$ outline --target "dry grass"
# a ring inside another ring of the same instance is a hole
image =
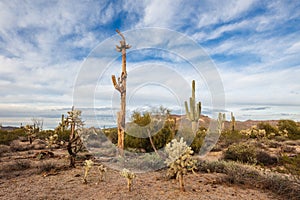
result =
[[[198,161],[198,170],[205,172],[214,172],[223,173],[227,175],[224,181],[233,184],[243,184],[251,186],[255,186],[262,189],[267,189],[278,195],[282,196],[285,199],[296,200],[300,199],[300,182],[288,176],[276,173],[263,171],[259,170],[253,166],[234,162],[218,161],[210,162]]]

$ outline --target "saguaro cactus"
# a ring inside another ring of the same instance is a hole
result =
[[[118,30],[115,31],[123,38],[120,42],[120,46],[116,45],[116,49],[117,51],[122,53],[122,70],[121,77],[118,77],[118,81],[116,81],[116,79],[115,75],[112,75],[112,81],[114,86],[116,90],[120,92],[121,98],[121,110],[117,113],[117,117],[118,123],[117,122],[118,128],[118,146],[120,154],[123,155],[124,145],[124,140],[125,124],[126,104],[126,81],[127,77],[126,66],[126,49],[128,49],[132,46],[126,44],[125,38],[122,33]]]
[[[231,130],[234,131],[235,131],[235,122],[236,124],[235,118],[233,114],[233,112],[231,112]]]
[[[198,102],[196,105],[195,94],[195,80],[193,80],[192,83],[192,97],[190,97],[190,110],[189,110],[187,101],[185,101],[185,105],[186,115],[188,119],[192,122],[192,130],[194,134],[197,130],[197,128],[198,122],[200,118],[201,112],[201,102]]]
[[[221,135],[223,128],[224,130],[224,123],[226,119],[225,113],[221,114],[223,113],[219,113],[217,121],[218,125],[217,129],[220,136],[220,133]]]

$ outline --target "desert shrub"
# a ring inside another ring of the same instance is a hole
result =
[[[293,175],[296,175],[299,180],[300,180],[300,154],[298,154],[292,157],[290,157],[284,154],[279,159],[280,164],[284,166],[287,171]]]
[[[49,136],[54,134],[54,131],[52,130],[42,130],[44,131],[40,131],[36,133],[36,137],[34,137],[42,140],[47,140],[45,139],[49,137]]]
[[[108,129],[104,129],[103,131],[106,136],[113,144],[117,144],[118,140],[118,132],[117,128],[106,128]]]
[[[143,138],[135,137],[126,133],[125,132],[124,141],[124,145],[126,149],[131,149],[129,148],[135,149],[139,149],[143,148],[144,149],[148,152],[153,151],[153,150],[151,146],[150,141],[148,138]]]
[[[265,130],[266,134],[267,137],[270,138],[271,138],[278,135],[279,133],[279,132],[278,128],[273,126],[270,124],[266,122],[261,122],[257,124],[258,129]]]
[[[225,173],[225,169],[226,165],[227,162],[223,160],[219,161],[206,162],[206,161],[199,160],[197,163],[197,167],[198,171],[209,173],[215,173],[213,172],[221,173]]]
[[[282,142],[289,140],[288,139],[286,136],[280,135],[279,136],[275,136],[274,139],[275,141]]]
[[[10,151],[10,147],[7,145],[0,145],[0,156],[1,156],[5,153],[11,152]]]
[[[69,141],[71,130],[66,130],[62,131],[57,131],[56,133],[58,136],[58,140],[60,141],[64,141],[65,142]]]
[[[6,131],[0,130],[0,144],[7,145],[8,145],[14,140],[18,139],[18,137],[25,137],[26,135],[23,129],[17,129],[13,131]]]
[[[32,149],[32,145],[30,145],[26,143],[22,143],[22,142],[18,140],[15,140],[11,142],[10,145],[10,149],[13,151],[25,151],[30,149],[31,147]]]
[[[256,147],[252,144],[239,143],[239,144],[230,145],[226,151],[224,152],[223,153],[223,158],[226,160],[230,160],[237,161],[245,163],[255,163],[257,162],[256,157]]]
[[[37,164],[39,165],[35,166],[37,167],[37,173],[51,172],[49,171],[54,170],[58,168],[58,165],[52,161],[43,161]]]
[[[30,161],[26,160],[16,160],[10,163],[1,165],[1,168],[0,168],[2,172],[6,172],[19,171],[29,169],[31,166]]]
[[[300,128],[296,122],[292,120],[280,120],[278,123],[278,127],[279,131],[283,132],[287,131],[288,137],[288,138],[293,139],[300,139]]]
[[[281,150],[281,152],[286,153],[296,153],[296,148],[292,146],[284,145],[282,145]]]
[[[152,146],[151,145],[150,140],[147,136],[146,138],[138,137],[133,136],[126,133],[125,132],[124,143],[125,148],[130,149],[145,149],[147,153],[148,152],[152,152],[154,151]],[[159,149],[163,147],[169,142],[171,141],[172,136],[172,132],[168,127],[164,127],[154,135],[152,137],[153,142],[156,149]]]
[[[257,164],[265,166],[273,165],[278,163],[278,158],[275,156],[270,155],[270,154],[263,150],[258,150],[257,145],[258,143],[249,143],[251,144],[239,143],[241,144],[232,145],[224,152],[223,153],[223,158],[226,160],[230,160],[242,162],[242,163]]]
[[[295,146],[300,146],[300,140],[290,140],[285,142],[286,145]]]
[[[255,185],[260,188],[269,190],[279,195],[284,199],[296,200],[300,199],[300,182],[282,175],[271,172],[260,171],[252,166],[240,164],[241,163],[222,161],[217,161],[209,162],[200,160],[197,164],[198,169],[204,172],[214,172],[223,173],[227,175],[224,180],[225,181],[231,183],[246,184]]]
[[[248,138],[244,133],[243,135],[240,131],[234,130],[235,131],[229,130],[223,130],[219,140],[219,143],[221,143],[226,147],[232,144],[242,142],[240,141],[244,141],[243,140]]]
[[[153,153],[149,153],[137,154],[129,159],[125,160],[124,158],[119,158],[119,162],[122,163],[122,166],[127,168],[130,169],[134,169],[138,167],[145,171],[151,171],[159,169],[165,167],[164,162],[162,158],[156,154],[152,152]],[[126,153],[125,151],[125,154],[127,157]]]
[[[166,127],[164,127],[157,133],[153,136],[152,137],[153,142],[156,148],[159,149],[163,147],[172,140],[172,130],[168,127],[164,126]]]
[[[273,165],[278,163],[278,158],[267,153],[268,152],[262,151],[258,151],[256,155],[256,159],[258,164],[265,166]]]
[[[278,148],[282,146],[282,144],[276,141],[271,141],[273,140],[269,141],[268,146],[271,148]]]
[[[195,137],[194,137],[193,141],[190,146],[191,146],[192,150],[196,153],[200,153],[199,152],[202,146],[204,139],[206,135],[206,129],[204,128],[200,128],[197,132]]]

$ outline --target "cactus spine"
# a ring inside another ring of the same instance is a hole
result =
[[[132,46],[126,44],[125,38],[121,32],[117,29],[116,32],[123,38],[120,42],[120,46],[116,46],[117,51],[122,53],[122,70],[121,77],[119,77],[117,82],[115,75],[112,75],[112,82],[115,89],[120,92],[121,98],[121,110],[117,113],[118,137],[118,144],[119,152],[123,157],[124,143],[125,124],[126,100],[126,81],[127,77],[126,66],[126,49],[128,49]]]
[[[188,119],[192,122],[192,130],[194,134],[197,130],[198,121],[199,121],[201,113],[201,102],[198,102],[196,105],[195,94],[195,80],[193,80],[192,83],[192,97],[190,97],[190,109],[189,109],[187,101],[185,101],[185,105],[186,115]]]

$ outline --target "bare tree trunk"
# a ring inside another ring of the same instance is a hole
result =
[[[148,136],[152,147],[155,152],[157,156],[160,156],[153,142],[150,131],[151,130],[147,129]]]
[[[112,79],[112,81],[115,88],[115,89],[119,91],[121,96],[121,100],[120,105],[121,103],[121,109],[119,113],[118,111],[118,146],[120,155],[123,156],[124,152],[124,142],[125,126],[126,106],[126,81],[127,77],[126,66],[126,49],[129,49],[130,47],[131,46],[127,45],[124,37],[122,33],[118,30],[115,31],[122,37],[122,41],[120,41],[120,46],[116,46],[117,50],[117,51],[122,53],[122,70],[121,77],[118,78],[118,82],[117,83],[116,78],[113,74]]]

